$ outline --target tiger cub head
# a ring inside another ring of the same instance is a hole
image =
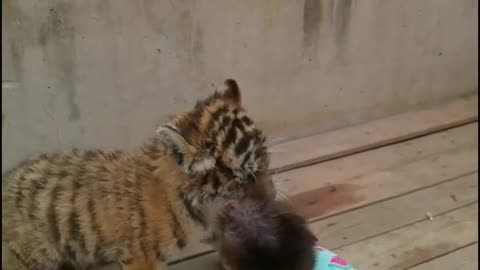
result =
[[[177,163],[188,176],[190,180],[182,187],[182,191],[194,205],[218,198],[229,200],[236,200],[251,196],[259,198],[274,198],[276,193],[271,178],[268,173],[269,157],[265,143],[266,139],[261,130],[256,128],[251,118],[247,116],[246,112],[242,106],[240,90],[235,80],[229,79],[225,81],[226,89],[222,91],[217,91],[207,98],[198,102],[191,111],[173,116],[171,121],[157,130],[160,137]]]

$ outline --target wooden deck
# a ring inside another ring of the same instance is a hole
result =
[[[300,213],[309,219],[311,228],[323,246],[333,250],[344,257],[359,270],[407,269],[416,270],[433,270],[478,269],[478,108],[477,95],[431,109],[398,115],[364,124],[273,146],[272,169],[278,189],[288,195]],[[201,245],[188,250],[171,264],[171,270],[217,269],[218,256],[207,247]]]
[[[344,257],[359,270],[474,270],[478,268],[478,96],[472,96],[425,110],[411,112],[276,145],[272,147],[272,172],[278,189],[289,197],[299,212],[309,220],[311,229],[316,235],[321,245],[334,251]],[[172,261],[170,269],[179,270],[205,270],[218,269],[218,256],[208,246],[198,245],[186,250]],[[103,269],[116,270],[120,268],[112,266]]]

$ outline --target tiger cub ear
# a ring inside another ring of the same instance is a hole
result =
[[[158,127],[157,134],[167,147],[178,165],[182,167],[186,174],[193,175],[203,174],[215,167],[215,159],[200,149],[196,149],[193,145],[189,144],[177,129],[173,126],[169,125]]]
[[[234,79],[228,79],[224,82],[227,87],[223,92],[223,95],[225,99],[229,101],[238,106],[241,106],[241,96],[240,89],[237,83]]]

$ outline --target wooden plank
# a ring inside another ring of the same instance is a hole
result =
[[[396,115],[370,122],[312,136],[275,145],[271,147],[272,155],[272,163],[271,168],[273,172],[280,172],[355,153],[436,132],[473,122],[478,120],[478,95],[461,99],[429,109]]]
[[[390,169],[377,171],[367,175],[356,178],[344,180],[345,181],[333,185],[319,188],[313,187],[309,190],[292,196],[291,200],[294,205],[303,216],[311,220],[316,220],[344,212],[349,210],[410,192],[425,187],[437,184],[443,181],[450,179],[476,171],[478,166],[478,152],[474,145],[470,147],[446,152],[409,163]],[[305,175],[306,179],[316,180],[319,175],[313,171],[312,175]]]
[[[384,147],[326,162],[274,175],[275,182],[277,187],[280,191],[288,191],[287,195],[292,195],[318,188],[344,182],[349,179],[357,178],[371,174],[377,171],[384,171],[395,167],[399,167],[406,163],[410,163],[457,149],[469,148],[476,149],[478,142],[478,123],[474,123],[469,125],[426,136],[410,141]]]
[[[350,212],[323,220],[314,222],[310,226],[312,232],[316,235],[323,246],[334,249],[402,227],[406,225],[426,219],[425,213],[430,212],[435,216],[440,214],[472,203],[478,200],[478,195],[477,191],[478,183],[478,172],[473,174],[463,177],[422,190],[375,204]],[[198,257],[192,260],[182,262],[176,269],[188,269],[195,266],[195,269],[210,269],[213,263],[217,262],[218,258],[216,254],[209,254],[209,255]]]
[[[399,197],[391,199],[349,212],[312,223],[310,227],[312,231],[317,237],[323,246],[334,249],[386,232],[426,219],[426,213],[430,212],[434,217],[440,214],[472,203],[478,201],[478,173],[475,173],[444,183]]]
[[[279,189],[286,189],[290,191],[286,194],[292,197],[298,208],[313,220],[345,211],[352,208],[368,204],[420,188],[426,185],[433,185],[449,178],[473,171],[477,168],[478,124],[470,125],[427,136],[408,142],[381,148],[304,168],[279,174],[275,180]],[[211,249],[208,246],[199,244],[190,247],[172,260],[176,261]],[[422,170],[430,167],[430,171],[434,175],[416,175],[415,170]],[[330,192],[332,184],[336,186],[335,192]],[[458,149],[462,149],[467,152],[458,153]],[[317,196],[325,197],[325,199],[317,198]],[[449,167],[442,168],[447,163]],[[351,189],[352,185],[358,189]]]
[[[436,217],[433,221],[427,220],[390,232],[381,235],[334,251],[348,260],[352,265],[358,269],[365,269],[376,270],[374,269],[404,270],[437,257],[451,252],[461,247],[478,242],[478,202],[471,205]]]
[[[449,270],[453,269],[470,270],[478,270],[478,243],[476,243],[463,248],[425,263],[419,265],[408,269],[413,270]]]

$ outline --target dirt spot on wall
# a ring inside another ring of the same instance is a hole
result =
[[[166,23],[167,17],[161,15],[166,11],[171,11],[173,3],[170,1],[161,1],[143,0],[144,19],[146,20],[146,24],[155,32],[161,35],[164,35],[164,26]]]
[[[278,16],[279,11],[280,7],[280,3],[276,0],[265,0],[264,2],[265,6],[264,10],[265,28],[265,34],[268,34],[272,28],[273,24],[274,26],[274,21]]]
[[[352,9],[352,0],[334,0],[332,13],[333,15],[333,28],[335,44],[336,57],[337,61],[341,62],[345,62],[345,47],[347,43],[346,39],[350,30]]]
[[[80,119],[81,115],[79,106],[76,101],[75,64],[76,49],[75,44],[76,31],[73,20],[73,16],[75,7],[72,3],[69,4],[64,1],[57,2],[48,9],[48,14],[44,22],[40,24],[38,36],[38,41],[44,49],[46,57],[56,63],[54,67],[60,81],[60,87],[61,91],[65,91],[65,95],[69,110],[69,120],[74,121]]]
[[[204,42],[203,30],[198,17],[198,2],[193,0],[183,1],[167,1],[143,0],[143,7],[145,15],[145,21],[147,26],[160,35],[162,35],[166,40],[170,40],[175,45],[173,53],[181,61],[187,66],[192,67],[187,70],[192,71],[194,76],[193,80],[201,80],[205,69],[203,60]],[[172,17],[171,14],[178,14]]]
[[[57,4],[49,8],[48,13],[46,21],[42,23],[40,27],[39,36],[38,40],[41,45],[45,46],[48,40],[55,39],[74,39],[75,27],[71,24],[70,17],[72,12],[73,6],[69,4],[62,2],[58,2]]]
[[[319,41],[320,30],[320,26],[322,21],[322,0],[305,0],[303,14],[303,46],[305,51],[307,55],[311,55],[316,49],[317,45]]]
[[[343,42],[348,32],[350,24],[352,4],[352,0],[335,0],[333,7],[335,34],[335,38],[338,44]]]
[[[18,5],[18,1],[14,0],[4,0],[2,3],[2,16],[4,16],[1,23],[5,23],[5,27],[4,40],[2,40],[2,46],[7,46],[8,49],[11,56],[11,63],[14,74],[14,78],[6,78],[12,80],[21,81],[22,75],[22,67],[25,44],[26,41],[22,33],[27,29],[21,29],[27,27],[27,16],[21,12],[22,10]]]

